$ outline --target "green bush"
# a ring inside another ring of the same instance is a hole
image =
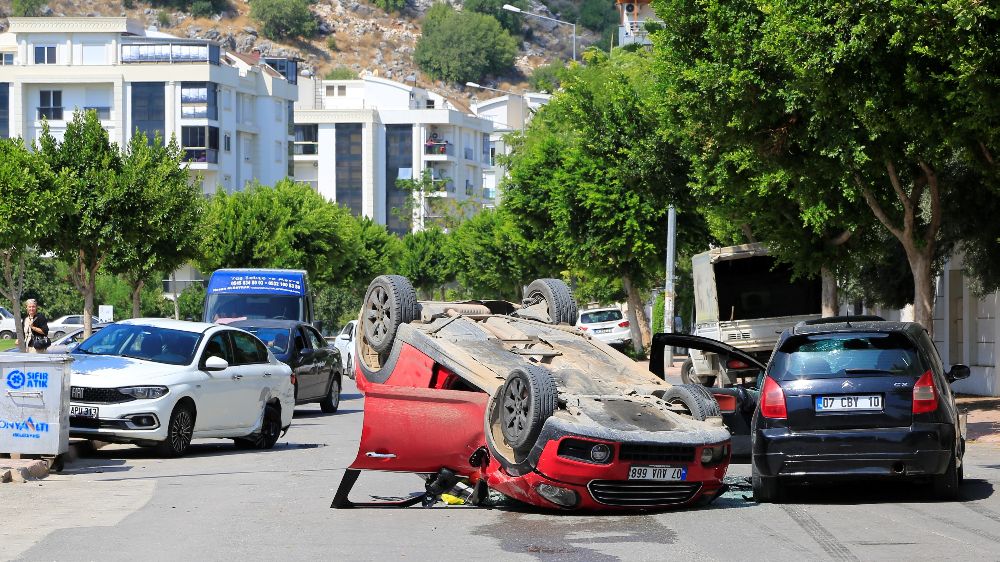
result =
[[[190,5],[190,12],[193,16],[206,18],[212,16],[215,12],[213,3],[207,0],[197,0]]]
[[[604,0],[584,0],[579,9],[579,18],[578,23],[584,27],[593,31],[602,32],[608,27],[613,25],[617,28],[618,16],[618,12],[613,4]]]
[[[326,45],[329,50],[335,52],[339,52],[340,49],[337,43],[336,36],[331,35],[326,38]]]
[[[522,9],[527,10],[528,6],[525,0],[466,0],[463,5],[463,9],[469,11],[492,16],[496,19],[504,29],[513,34],[519,34],[521,33],[524,16],[502,9],[503,4],[510,4]]]
[[[654,334],[663,332],[664,322],[664,316],[665,292],[659,292],[654,303],[652,313],[652,330]]]
[[[346,67],[340,66],[332,69],[326,74],[325,79],[328,80],[353,80],[358,79],[358,74],[356,71]]]
[[[169,15],[166,11],[159,11],[157,17],[158,27],[163,28],[170,27],[171,23],[171,19]]]
[[[314,34],[316,27],[316,22],[310,10],[308,0],[252,0],[251,5],[250,16],[260,24],[262,33],[266,36],[273,39],[279,39],[301,37],[308,37]]]
[[[469,11],[457,12],[451,6],[442,3],[434,5],[428,12],[423,22],[422,35],[418,41],[413,59],[423,71],[438,79],[461,83],[480,79],[487,74],[497,74],[508,70],[512,67],[517,50],[517,44],[514,38],[504,30],[494,17]]]
[[[529,79],[530,88],[535,91],[555,92],[559,88],[563,76],[565,72],[565,67],[563,63],[559,61],[554,62],[535,68]]]
[[[397,12],[403,9],[406,5],[406,0],[372,0],[372,3],[386,12]]]
[[[42,15],[42,10],[47,4],[47,0],[13,0],[12,5],[12,15],[22,17],[36,17]]]

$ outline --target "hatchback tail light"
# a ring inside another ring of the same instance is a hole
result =
[[[630,325],[628,321],[623,321],[618,324],[618,327],[624,328],[628,328]]]
[[[929,370],[918,379],[913,388],[912,413],[917,414],[932,412],[938,408],[938,393],[935,387],[932,372]]]
[[[787,409],[783,390],[777,382],[770,377],[766,377],[761,395],[761,415],[766,418],[773,419],[787,419]]]

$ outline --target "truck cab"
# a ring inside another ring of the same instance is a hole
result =
[[[308,276],[303,270],[262,269],[219,269],[212,273],[208,285],[204,304],[203,322],[226,324],[240,320],[259,319],[294,320],[314,324],[313,299],[309,289]]]
[[[747,353],[766,364],[781,332],[803,321],[816,319],[821,316],[821,280],[815,279],[793,278],[791,268],[775,261],[763,244],[749,244],[712,249],[692,257],[695,304],[694,335],[721,341]],[[689,359],[681,369],[685,382],[699,383],[709,386],[730,386],[756,376],[759,370],[734,359],[723,360],[713,353],[691,350]]]

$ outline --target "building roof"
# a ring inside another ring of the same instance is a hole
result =
[[[132,35],[144,35],[144,30],[141,23],[123,17],[50,17],[9,17],[9,31],[13,33],[46,33],[61,32],[84,33],[116,33]]]

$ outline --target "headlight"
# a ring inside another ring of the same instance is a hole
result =
[[[568,489],[555,486],[545,483],[539,483],[536,488],[537,492],[543,497],[551,502],[563,507],[575,507],[579,501],[579,498],[575,491]]]
[[[707,465],[716,464],[722,461],[728,453],[728,444],[723,445],[709,446],[702,448],[701,459],[702,464]]]
[[[163,386],[133,386],[131,387],[123,387],[116,389],[121,393],[137,399],[152,399],[159,398],[165,395],[169,392],[168,388]]]

